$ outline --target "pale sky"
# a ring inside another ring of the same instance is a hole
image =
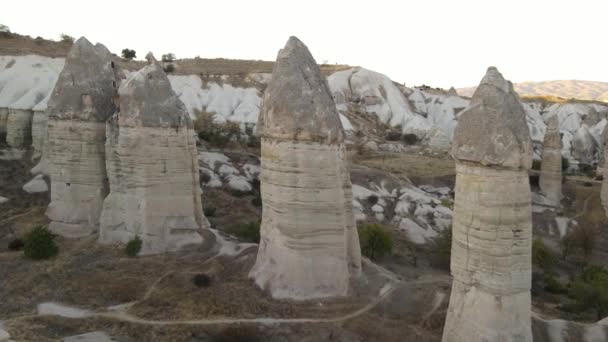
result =
[[[505,77],[515,82],[572,79],[608,82],[608,0],[415,0],[320,1],[258,0],[138,1],[130,0],[78,1],[56,0],[3,1],[0,23],[8,25],[13,32],[57,40],[61,32],[77,37],[85,36],[94,43],[101,42],[118,55],[123,48],[135,49],[139,60],[150,50],[159,58],[162,53],[173,52],[179,57],[228,58],[273,60],[290,35],[296,35],[307,45],[318,62],[340,63],[360,66],[386,74],[395,81],[409,85],[425,84],[447,88],[477,85],[489,65],[496,65]]]

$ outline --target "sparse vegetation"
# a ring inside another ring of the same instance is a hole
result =
[[[216,208],[214,207],[207,207],[203,209],[205,217],[211,217],[215,216],[216,210]]]
[[[543,242],[542,240],[537,238],[533,240],[532,249],[532,260],[533,264],[541,268],[543,271],[548,272],[552,271],[556,263],[556,259],[553,253]]]
[[[174,62],[176,58],[175,54],[171,53],[166,53],[168,54],[163,54],[161,58],[161,61],[165,63],[169,63]]]
[[[573,252],[576,247],[576,239],[573,233],[571,232],[567,232],[560,240],[561,249],[562,255],[562,260],[566,260],[569,255]]]
[[[403,134],[402,139],[403,142],[407,145],[414,145],[418,143],[419,139],[415,134],[410,133],[408,134]]]
[[[358,231],[362,254],[371,259],[372,260],[377,260],[391,253],[393,248],[393,239],[390,233],[380,225],[376,224],[368,224],[359,228]]]
[[[211,284],[211,277],[206,274],[202,273],[198,274],[196,274],[192,279],[193,284],[198,287],[201,288],[205,288],[210,286]]]
[[[64,33],[63,32],[60,36],[60,41],[63,43],[69,44],[73,44],[75,40],[74,37],[71,36]]]
[[[569,168],[569,160],[566,158],[562,156],[562,172],[564,172],[568,170]]]
[[[252,205],[254,205],[256,207],[261,207],[263,203],[262,204],[262,200],[260,196],[255,196],[251,201]]]
[[[371,194],[373,195],[368,196],[367,198],[368,204],[369,202],[372,206],[375,205],[378,201],[378,197],[379,196]]]
[[[436,267],[446,270],[450,270],[451,256],[452,234],[452,228],[447,228],[440,232],[437,237],[433,239],[430,245],[431,253],[431,264]]]
[[[260,222],[247,222],[249,223],[244,223],[233,225],[226,231],[236,236],[240,239],[246,242],[259,243],[260,239]]]
[[[573,229],[573,236],[576,244],[583,252],[585,260],[589,260],[595,249],[598,236],[598,230],[594,227],[586,224],[582,224]]]
[[[126,48],[122,50],[122,54],[121,54],[123,58],[130,60],[136,58],[136,51],[131,49]]]
[[[220,332],[218,339],[217,337],[218,342],[258,342],[262,340],[258,336],[257,328],[246,326],[241,326],[237,325],[237,326],[230,327]]]
[[[127,244],[125,248],[125,250],[126,254],[130,257],[134,257],[138,255],[141,250],[143,241],[138,237],[140,236],[136,236],[136,237],[130,240]]]
[[[541,161],[539,160],[533,160],[532,163],[532,170],[540,170],[541,168]]]
[[[242,138],[242,133],[238,123],[227,121],[223,123],[217,123],[215,120],[215,113],[199,112],[196,113],[197,118],[194,125],[195,129],[198,133],[199,139],[203,140],[215,147],[224,148],[230,141],[241,142]]]
[[[174,64],[166,64],[163,68],[164,72],[167,73],[173,73],[175,71],[175,67]]]
[[[575,301],[575,305],[569,309],[572,311],[583,311],[589,309],[593,309],[596,313],[597,320],[601,319],[608,314],[608,272],[604,267],[593,265],[585,268],[580,277],[570,284],[568,294]]]
[[[54,240],[55,236],[44,226],[36,226],[29,232],[25,238],[24,251],[25,256],[31,259],[38,260],[47,259],[58,254],[59,250]]]
[[[453,210],[454,203],[452,199],[448,198],[442,198],[441,201],[441,205],[448,208]]]
[[[24,246],[25,245],[24,241],[18,238],[14,238],[16,239],[11,240],[8,245],[8,249],[11,251],[17,251],[21,250]]]

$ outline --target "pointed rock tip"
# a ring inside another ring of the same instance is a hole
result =
[[[309,55],[312,59],[312,56],[309,51],[309,50],[305,44],[295,36],[290,36],[284,48],[280,51],[279,56],[284,58],[291,55]]]
[[[486,84],[490,84],[495,86],[500,89],[506,92],[512,91],[512,84],[504,78],[502,74],[498,70],[495,66],[489,66],[486,73],[482,80],[481,79],[480,85]]]
[[[89,46],[93,47],[93,44],[85,37],[83,36],[81,37],[75,41],[73,45],[75,46],[79,46],[83,47],[85,46]]]
[[[145,57],[149,64],[153,64],[157,63],[157,61],[152,52],[148,52],[146,56]]]

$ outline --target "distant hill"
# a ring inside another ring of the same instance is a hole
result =
[[[608,82],[569,80],[557,80],[553,81],[533,82],[524,82],[514,84],[516,90],[520,96],[532,97],[541,96],[553,96],[568,99],[574,98],[581,100],[590,100],[608,102]],[[477,87],[470,87],[468,88],[462,88],[458,89],[458,94],[464,96],[471,96]]]

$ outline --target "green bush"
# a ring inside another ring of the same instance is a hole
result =
[[[75,39],[73,37],[63,33],[59,35],[62,43],[71,44],[73,44]]]
[[[411,134],[405,134],[402,136],[402,140],[405,144],[410,145],[415,145],[419,141],[418,137],[414,134],[410,133]]]
[[[563,157],[562,158],[562,170],[563,172],[568,170],[569,166],[569,160],[567,158]]]
[[[545,271],[551,271],[555,265],[556,259],[554,255],[548,247],[539,239],[534,239],[532,246],[532,262],[539,267]]]
[[[11,240],[8,245],[8,249],[11,251],[17,251],[21,250],[24,246],[24,241],[18,238],[14,238],[16,239]]]
[[[377,204],[378,200],[379,199],[377,195],[371,194],[373,195],[370,195],[366,198],[369,203],[373,206],[373,205]]]
[[[557,280],[552,272],[548,272],[544,274],[544,282],[545,284],[544,289],[548,292],[556,294],[566,294],[569,290]]]
[[[198,274],[196,274],[192,279],[193,284],[199,288],[204,287],[209,287],[211,284],[211,278],[209,275],[202,273]]]
[[[578,307],[582,310],[591,309],[595,310],[598,321],[608,314],[608,272],[604,267],[593,265],[585,268],[579,278],[570,284],[568,293],[571,298],[575,300]]]
[[[540,170],[541,168],[541,161],[539,160],[533,160],[532,163],[532,169],[535,170]]]
[[[58,247],[54,240],[55,236],[44,226],[36,226],[25,236],[24,251],[25,256],[31,259],[38,260],[47,259],[58,254]]]
[[[430,245],[431,251],[431,264],[436,267],[446,270],[450,269],[451,256],[452,234],[452,228],[448,228],[441,231],[438,236],[433,239]]]
[[[249,222],[247,223],[243,223],[234,225],[230,227],[227,231],[232,234],[236,236],[243,241],[255,243],[259,243],[260,239],[260,222]]]
[[[362,226],[358,230],[362,254],[371,259],[372,260],[377,260],[382,257],[391,253],[393,246],[393,240],[391,234],[378,224],[370,224]]]
[[[127,244],[125,248],[125,250],[126,254],[130,257],[134,257],[138,255],[141,250],[142,246],[142,241],[139,236],[136,236],[136,237],[130,240]]]
[[[254,205],[256,207],[261,207],[262,205],[262,200],[260,196],[255,196],[251,201],[252,205]]]
[[[202,211],[204,211],[204,215],[207,217],[211,217],[215,216],[216,208],[214,207],[207,207]]]

